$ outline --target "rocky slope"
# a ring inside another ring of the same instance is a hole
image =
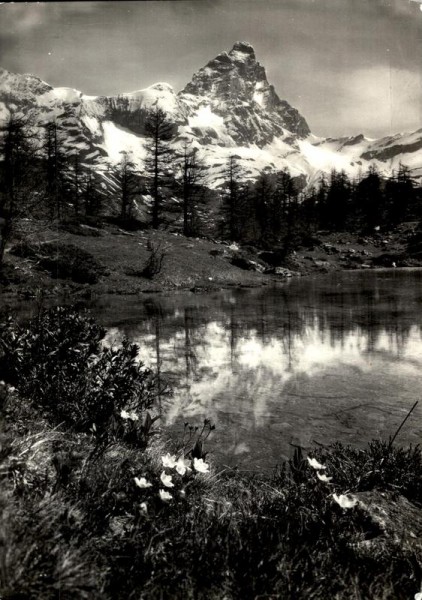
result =
[[[172,141],[173,152],[177,155],[186,143],[196,148],[208,169],[207,184],[215,188],[223,183],[225,163],[229,155],[237,155],[246,177],[254,177],[265,167],[278,169],[287,168],[293,174],[313,183],[322,172],[329,172],[332,168],[343,169],[353,177],[374,163],[384,175],[389,175],[401,162],[411,168],[413,176],[422,179],[422,129],[410,134],[399,134],[377,140],[370,140],[361,135],[348,138],[318,138],[312,135],[304,117],[285,100],[281,100],[267,79],[264,67],[257,62],[253,48],[245,42],[237,42],[230,52],[223,52],[194,74],[191,81],[177,95],[169,84],[159,83],[142,90],[111,97],[89,96],[70,88],[54,88],[33,75],[18,75],[0,68],[0,120],[5,121],[11,112],[21,112],[32,116],[38,127],[54,119],[63,130],[64,144],[70,154],[79,153],[82,164],[102,174],[104,188],[111,186],[110,165],[120,161],[122,149],[131,152],[134,161],[142,172],[145,156],[145,119],[151,108],[157,106],[165,110],[175,126],[175,135]]]

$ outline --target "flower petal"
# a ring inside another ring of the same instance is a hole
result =
[[[139,478],[135,477],[134,479],[135,483],[139,488],[143,488],[143,489],[147,488],[152,487],[152,483],[148,482],[145,477],[141,477]]]
[[[167,475],[164,470],[161,474],[160,478],[164,486],[169,487],[169,488],[174,487],[174,484],[172,482],[172,477],[171,475]]]
[[[180,457],[177,461],[176,466],[176,470],[180,475],[184,476],[186,472],[186,471],[191,470],[191,461],[182,457]]]
[[[129,412],[123,409],[120,413],[120,415],[122,419],[127,420],[138,421],[139,419],[138,415],[133,411],[131,412]]]
[[[346,495],[342,494],[341,495],[333,494],[334,499],[342,508],[346,509],[353,508],[357,503],[357,499],[355,498],[350,498]]]
[[[325,466],[320,463],[314,458],[312,458],[308,456],[307,459],[310,466],[315,469],[318,470],[326,469],[326,466]]]
[[[166,490],[160,489],[159,492],[159,497],[164,501],[168,501],[172,499],[172,495],[168,492]]]
[[[161,457],[162,463],[164,467],[170,468],[174,468],[176,465],[176,456],[168,454],[167,452],[167,454]]]
[[[209,464],[205,463],[203,459],[202,458],[200,459],[194,458],[193,463],[194,469],[198,472],[205,473],[209,472]]]
[[[327,482],[327,483],[331,481],[332,479],[332,477],[330,476],[325,475],[327,474],[321,474],[318,470],[317,473],[316,473],[319,480],[323,482]]]

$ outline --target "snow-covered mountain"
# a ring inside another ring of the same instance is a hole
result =
[[[194,74],[191,81],[178,94],[168,83],[157,83],[145,89],[112,97],[89,96],[70,88],[54,88],[33,75],[19,75],[0,69],[0,120],[5,121],[11,112],[20,112],[32,116],[38,126],[55,119],[65,133],[65,146],[70,154],[78,152],[82,163],[102,173],[107,183],[108,165],[119,162],[123,150],[131,152],[134,161],[142,172],[145,156],[145,120],[149,111],[157,106],[165,110],[174,125],[175,135],[171,144],[176,155],[186,143],[196,148],[208,169],[207,184],[214,187],[222,184],[226,161],[229,155],[236,155],[246,176],[253,178],[265,167],[277,169],[287,168],[293,176],[300,176],[311,184],[324,172],[329,172],[332,168],[343,169],[354,177],[374,163],[382,174],[389,175],[402,163],[411,168],[413,177],[422,179],[422,129],[412,133],[395,135],[372,141],[362,135],[346,138],[319,138],[312,135],[304,117],[285,100],[280,99],[273,86],[269,84],[264,67],[257,62],[253,48],[247,42],[237,42],[229,53],[223,52]]]

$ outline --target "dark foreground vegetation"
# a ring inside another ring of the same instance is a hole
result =
[[[0,328],[0,390],[2,421],[0,456],[1,497],[0,546],[0,597],[11,599],[171,598],[236,599],[269,598],[410,599],[420,590],[422,561],[418,515],[422,500],[422,455],[419,448],[400,449],[389,442],[375,441],[362,451],[337,444],[315,450],[307,458],[299,450],[269,478],[212,469],[204,448],[213,427],[207,420],[199,429],[187,424],[179,440],[167,440],[159,430],[154,373],[136,361],[137,348],[128,343],[114,349],[102,345],[103,330],[92,320],[69,309],[59,308],[41,312],[25,326],[4,315]],[[382,520],[369,507],[371,497],[382,507]]]

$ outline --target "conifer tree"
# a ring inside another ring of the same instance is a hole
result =
[[[375,166],[371,166],[366,174],[359,182],[356,186],[354,203],[357,216],[361,216],[363,230],[368,232],[373,231],[375,227],[380,225],[383,220],[383,208],[384,200],[381,185],[381,178]]]
[[[165,112],[161,109],[157,107],[148,114],[145,123],[145,133],[148,139],[147,150],[147,157],[145,165],[146,171],[151,180],[151,194],[153,199],[152,218],[152,227],[156,230],[159,226],[162,207],[162,199],[161,186],[163,177],[168,167],[170,150],[169,143],[173,135],[173,125],[168,118]]]
[[[83,184],[81,192],[81,199],[84,207],[85,215],[90,216],[96,217],[100,212],[102,204],[102,197],[97,187],[95,178],[91,170],[90,172],[83,177]]]
[[[0,155],[2,159],[0,163],[0,216],[2,220],[0,232],[0,266],[2,263],[6,246],[13,234],[17,221],[22,217],[27,217],[30,211],[36,206],[39,201],[35,168],[36,158],[36,146],[29,122],[25,117],[12,114],[6,123],[0,130]]]
[[[254,198],[256,225],[257,239],[260,243],[269,244],[273,242],[273,235],[272,210],[277,202],[274,197],[275,190],[273,179],[268,171],[263,171],[259,176],[254,187]]]
[[[67,185],[69,174],[69,162],[64,150],[63,135],[62,129],[56,121],[48,122],[44,127],[44,137],[43,150],[45,166],[45,174],[47,202],[50,208],[50,217],[61,219],[63,215],[64,202],[68,193]]]
[[[230,155],[227,160],[226,168],[224,173],[225,181],[225,188],[223,194],[223,199],[222,210],[223,214],[222,231],[224,235],[233,241],[239,241],[241,232],[241,225],[243,204],[242,199],[243,199],[241,179],[242,177],[242,170],[235,155]]]
[[[199,158],[197,148],[192,149],[185,143],[183,150],[183,154],[181,159],[182,183],[183,219],[183,235],[190,236],[197,234],[198,220],[198,204],[200,200],[205,182],[205,167],[203,163]]]
[[[118,190],[120,206],[120,217],[122,221],[126,221],[132,217],[133,198],[138,193],[139,185],[139,180],[136,172],[135,165],[131,158],[130,154],[126,151],[122,151],[121,154],[122,157],[115,170],[115,178],[118,186]]]
[[[409,207],[413,204],[415,197],[414,183],[410,175],[410,171],[408,167],[400,163],[397,173],[387,182],[385,191],[388,208],[388,216],[389,224],[396,225],[406,219]]]

